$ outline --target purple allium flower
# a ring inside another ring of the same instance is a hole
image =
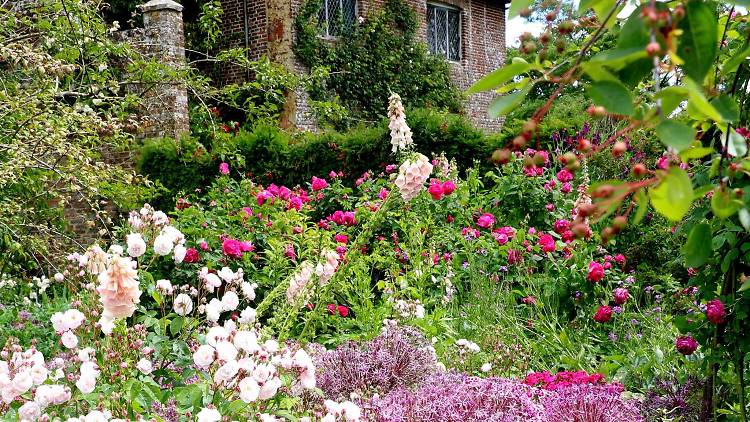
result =
[[[553,391],[557,394],[549,394],[539,397],[545,409],[545,422],[593,421],[630,421],[634,422],[643,421],[638,407],[640,403],[636,401],[624,399],[619,392],[607,386],[580,384]]]
[[[366,396],[374,393],[385,394],[397,387],[409,387],[419,384],[424,378],[437,371],[437,362],[434,349],[417,329],[409,327],[392,327],[371,341],[361,344],[351,342],[341,345],[337,349],[315,354],[314,360],[317,371],[317,386],[325,392],[328,398],[335,400],[348,400],[353,392]]]
[[[675,377],[664,379],[658,379],[655,384],[646,394],[646,399],[643,403],[644,415],[651,420],[657,420],[664,414],[680,415],[681,420],[688,422],[695,422],[709,420],[707,411],[708,407],[703,395],[704,383],[693,377],[689,377],[681,384]]]

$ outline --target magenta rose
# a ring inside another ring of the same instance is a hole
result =
[[[199,261],[200,260],[200,256],[197,250],[197,249],[191,247],[187,249],[185,256],[183,260],[184,263],[195,263]]]
[[[714,299],[706,303],[706,316],[709,321],[714,324],[720,324],[725,321],[726,313],[725,308],[722,302],[718,299]]]
[[[242,242],[234,239],[227,238],[223,241],[222,246],[222,252],[228,257],[237,259],[242,258],[243,253],[242,248]]]
[[[443,194],[446,195],[450,195],[455,191],[456,187],[455,183],[451,180],[446,180],[442,185]]]
[[[623,288],[616,288],[613,292],[613,296],[615,304],[620,305],[624,304],[629,298],[629,293],[627,289]]]
[[[604,267],[600,264],[592,260],[589,265],[588,273],[587,278],[589,281],[597,283],[601,281],[604,277]]]
[[[311,184],[313,192],[314,191],[319,191],[328,187],[328,182],[324,179],[313,176]]]
[[[484,214],[478,218],[477,223],[478,226],[484,228],[488,229],[492,227],[494,225],[495,219],[493,215],[489,213]]]
[[[597,310],[593,318],[596,322],[603,323],[609,322],[611,320],[613,311],[611,307],[607,306],[600,306]]]
[[[555,250],[555,240],[551,235],[547,234],[544,234],[539,237],[538,243],[542,248],[543,252],[547,253],[548,252],[554,252]]]
[[[683,336],[677,337],[675,342],[675,346],[678,352],[684,355],[690,355],[694,353],[698,346],[698,342],[691,336],[687,335],[688,336]]]

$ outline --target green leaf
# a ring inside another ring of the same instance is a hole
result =
[[[718,112],[722,117],[723,121],[732,123],[736,122],[739,118],[740,111],[738,106],[736,102],[728,95],[723,94],[711,100],[710,103]]]
[[[599,63],[595,62],[585,62],[581,64],[582,69],[589,75],[593,81],[600,81],[605,80],[618,81],[618,78],[610,72],[603,66]]]
[[[747,57],[750,56],[750,44],[743,49],[738,51],[731,57],[726,60],[723,65],[721,73],[725,76],[732,73],[736,71],[742,63],[746,61]]]
[[[727,153],[735,157],[744,157],[748,151],[747,140],[741,135],[737,133],[734,129],[730,129],[730,132],[728,138],[728,145],[725,144],[727,137],[725,134],[722,134],[722,144],[727,147]]]
[[[705,157],[713,152],[713,148],[709,147],[694,147],[687,150],[683,151],[679,154],[682,161],[687,162],[692,159],[697,159]]]
[[[180,332],[182,329],[184,325],[185,319],[181,317],[175,317],[170,323],[169,328],[170,332],[173,336],[177,336]]]
[[[693,193],[692,184],[690,179],[686,172],[678,167],[672,167],[663,177],[659,185],[649,190],[650,200],[656,211],[673,221],[680,220],[689,210],[693,200]]]
[[[512,0],[509,8],[508,15],[507,19],[509,20],[519,15],[520,11],[525,8],[529,7],[533,2],[533,0]]]
[[[689,148],[696,136],[696,130],[688,125],[672,120],[665,120],[656,127],[656,134],[663,144],[674,149],[678,153]]]
[[[636,50],[640,56],[635,60],[631,60],[619,73],[622,82],[629,86],[634,86],[650,73],[652,68],[652,59],[647,56],[646,47],[650,40],[650,35],[649,30],[641,16],[642,6],[640,6],[632,12],[620,31],[617,43],[617,50]],[[666,7],[657,2],[657,10]]]
[[[501,67],[490,73],[479,80],[475,83],[467,90],[467,94],[472,94],[492,89],[504,84],[512,79],[516,76],[529,70],[531,65],[523,59],[519,57],[515,57],[510,64]]]
[[[602,106],[608,111],[612,113],[624,115],[631,115],[634,113],[633,100],[631,93],[625,86],[620,83],[615,81],[603,80],[591,84],[587,89],[587,93],[596,104]]]
[[[687,241],[682,248],[682,252],[685,257],[686,267],[697,268],[703,265],[710,258],[713,251],[711,244],[711,230],[709,225],[704,222],[693,227],[689,233]]]
[[[645,216],[648,209],[648,199],[644,189],[639,189],[635,195],[636,200],[638,207],[634,215],[632,224],[635,225],[639,224]]]
[[[579,15],[583,15],[589,8],[593,9],[600,21],[601,22],[606,18],[613,7],[615,6],[616,2],[615,0],[581,0],[579,4],[578,11]],[[607,23],[606,27],[610,27],[618,20],[613,17]]]
[[[708,101],[704,96],[702,87],[690,78],[684,78],[685,87],[687,88],[690,99],[688,105],[688,111],[691,112],[691,106],[693,110],[717,122],[722,122],[722,115]]]
[[[725,187],[721,187],[714,190],[711,202],[712,211],[718,218],[723,219],[730,217],[736,213],[744,205],[741,201],[734,197],[734,194]]]
[[[639,47],[623,48],[618,48],[604,51],[595,55],[595,56],[590,59],[591,66],[596,65],[605,66],[616,71],[622,69],[631,63],[648,57],[645,47]]]
[[[494,118],[508,113],[512,111],[522,102],[530,90],[532,85],[530,85],[523,89],[510,94],[501,96],[493,100],[488,109],[489,115]]]
[[[677,50],[678,56],[685,61],[686,65],[682,66],[683,72],[698,83],[702,83],[706,75],[709,71],[718,52],[718,22],[712,6],[705,2],[691,1],[685,5],[685,18],[680,21],[678,27],[683,31]]]
[[[738,290],[738,292],[742,292],[747,290],[750,289],[750,279],[747,279]]]
[[[661,100],[661,106],[663,114],[667,116],[672,113],[680,103],[688,98],[688,91],[686,88],[679,86],[671,86],[659,91],[654,97]]]

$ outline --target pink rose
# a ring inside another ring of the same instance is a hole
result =
[[[442,185],[443,194],[446,195],[450,195],[456,190],[456,186],[454,182],[451,180],[446,180]]]
[[[429,188],[428,189],[428,193],[432,196],[433,200],[438,200],[442,199],[443,195],[444,195],[443,188],[439,181],[433,180],[430,184]]]
[[[221,162],[219,166],[219,172],[224,175],[230,174],[229,173],[229,164],[225,162]]]
[[[708,301],[706,305],[706,316],[709,321],[714,324],[720,324],[725,321],[726,313],[725,308],[722,302],[717,299],[713,299],[715,300]]]
[[[569,170],[564,168],[557,173],[557,179],[561,182],[569,182],[573,180],[573,175]]]
[[[676,338],[675,344],[677,351],[682,354],[687,356],[693,354],[697,348],[698,344],[696,340],[691,336],[687,335],[688,336],[681,336]]]
[[[610,321],[612,317],[612,308],[608,306],[600,306],[597,310],[593,318],[597,322],[601,323],[605,323]]]
[[[588,274],[587,279],[592,282],[599,283],[604,277],[604,269],[602,265],[592,260],[589,265]]]
[[[620,305],[624,304],[629,298],[629,293],[627,289],[623,288],[616,288],[613,292],[613,296],[615,304]]]
[[[195,248],[188,248],[186,252],[185,257],[183,260],[183,263],[195,263],[199,261],[200,260],[200,256],[198,252]]]
[[[311,184],[313,192],[314,191],[319,191],[326,188],[328,185],[327,180],[323,179],[314,176],[313,175]]]
[[[478,226],[484,228],[488,229],[492,227],[494,225],[495,219],[493,215],[489,213],[484,214],[478,218],[477,223]]]
[[[240,241],[233,239],[228,238],[223,241],[222,246],[222,252],[228,257],[237,259],[242,258],[243,253],[242,249],[242,245]]]
[[[547,234],[544,234],[539,237],[538,243],[542,248],[543,252],[547,253],[548,252],[554,252],[555,250],[555,240],[551,235]]]

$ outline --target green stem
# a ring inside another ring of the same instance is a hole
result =
[[[740,405],[742,420],[743,422],[747,422],[746,403],[745,385],[744,378],[744,354],[740,352],[740,356],[739,356],[736,370],[738,375],[740,392]]]

